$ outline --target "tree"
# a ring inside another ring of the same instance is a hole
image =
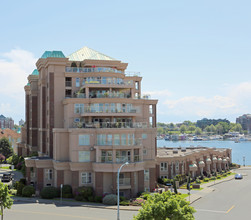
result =
[[[215,127],[218,134],[223,134],[223,126],[222,125],[218,123]]]
[[[196,126],[192,125],[188,127],[188,130],[191,131],[195,131],[196,130]]]
[[[0,162],[2,163],[3,160],[5,160],[5,156],[1,154],[0,155]]]
[[[179,219],[180,220],[190,220],[195,219],[193,215],[196,211],[193,207],[189,206],[189,202],[182,198],[178,195],[174,195],[169,191],[165,192],[161,193],[163,194],[156,194],[150,195],[147,199],[145,203],[139,211],[138,215],[134,216],[134,220],[152,220],[150,219],[159,220],[164,220],[168,219],[173,220]]]
[[[202,131],[198,126],[195,130],[195,134],[197,135],[201,135],[202,133]]]
[[[216,129],[214,125],[212,124],[211,123],[210,128],[211,131],[214,135],[216,133]]]
[[[178,194],[176,182],[176,179],[174,177],[173,182],[173,186],[175,195],[176,194]]]
[[[0,183],[0,199],[1,209],[0,213],[1,217],[1,220],[3,220],[3,212],[5,208],[6,208],[10,209],[13,203],[13,199],[11,199],[11,197],[9,193],[8,186],[6,184]]]
[[[181,125],[180,130],[181,133],[186,133],[184,132],[188,129],[187,128],[185,125]]]
[[[2,154],[7,158],[11,156],[13,152],[12,148],[11,147],[10,143],[7,138],[4,137],[0,139],[0,153]]]

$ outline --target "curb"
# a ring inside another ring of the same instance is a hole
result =
[[[191,202],[190,201],[190,205],[202,198],[201,196]]]
[[[209,186],[206,187],[211,187],[219,184],[233,180],[235,179],[233,178],[230,179],[221,181],[221,182],[216,183]]]
[[[76,203],[72,202],[62,201],[62,204],[60,201],[56,201],[52,200],[51,202],[49,201],[30,200],[26,200],[18,199],[13,198],[14,202],[34,203],[40,204],[39,203],[49,204],[53,204],[59,206],[77,206],[91,208],[108,209],[113,210],[117,210],[117,205],[116,207],[112,206],[99,206],[83,204]],[[138,211],[141,207],[134,209],[129,206],[120,206],[120,210],[127,211]],[[127,208],[124,208],[125,207]]]

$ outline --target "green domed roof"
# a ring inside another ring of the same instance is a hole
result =
[[[65,58],[65,56],[62,51],[45,51],[41,57],[42,58],[54,57],[57,58]]]
[[[37,69],[34,69],[31,75],[39,75],[39,73]]]

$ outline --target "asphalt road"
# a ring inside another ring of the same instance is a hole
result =
[[[251,220],[251,169],[243,169],[236,171],[245,175],[242,180],[233,180],[216,185],[212,187],[216,190],[206,195],[202,198],[192,204],[192,205],[197,211],[195,215],[196,220],[210,220],[214,219],[221,220],[234,220],[238,219],[243,220]]]
[[[98,220],[108,220],[117,219],[117,211],[113,210],[94,208],[81,207],[63,206],[57,206],[50,204],[42,204],[26,203],[26,204],[18,202],[14,204],[10,210],[5,209],[4,214],[4,219],[13,220],[25,220],[29,219],[44,220],[44,219],[49,220],[69,220],[73,219]],[[135,211],[126,211],[120,210],[120,220],[126,220],[133,219],[133,215],[138,213]]]

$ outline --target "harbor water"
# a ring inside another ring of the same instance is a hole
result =
[[[251,165],[251,142],[249,141],[245,141],[237,143],[233,141],[225,140],[220,140],[200,141],[173,141],[157,140],[157,146],[160,147],[187,147],[191,146],[198,147],[196,146],[210,147],[215,148],[213,147],[220,148],[231,148],[232,150],[232,162],[235,163],[242,165],[244,164],[243,157],[245,157],[245,165]]]

